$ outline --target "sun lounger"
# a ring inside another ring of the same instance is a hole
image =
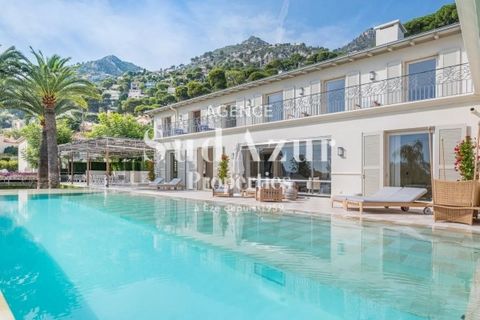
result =
[[[371,196],[373,198],[381,198],[391,196],[403,188],[401,187],[383,187]],[[337,203],[341,203],[344,209],[346,210],[347,208],[347,201],[350,197],[351,198],[355,199],[359,197],[359,195],[336,195],[331,197],[331,204],[333,209],[334,204]]]
[[[148,187],[155,188],[157,188],[160,183],[161,185],[164,181],[164,178],[162,177],[158,177],[156,178],[152,181],[148,182]]]
[[[408,211],[410,207],[424,207],[424,213],[427,213],[432,203],[417,201],[428,192],[426,188],[412,188],[406,187],[395,190],[392,189],[380,191],[374,195],[366,197],[360,196],[355,196],[347,197],[344,203],[346,208],[353,207],[357,207],[362,214],[364,208],[368,208],[383,207],[387,208],[392,207],[400,207],[404,212]]]
[[[169,182],[158,184],[157,187],[160,190],[176,190],[183,189],[182,180],[183,179],[178,178],[174,178]]]

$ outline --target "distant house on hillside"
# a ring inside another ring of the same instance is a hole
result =
[[[113,101],[118,101],[120,97],[121,93],[119,92],[121,91],[115,90],[109,89],[111,90],[105,90],[104,89],[103,94],[109,94],[110,96],[110,100]]]

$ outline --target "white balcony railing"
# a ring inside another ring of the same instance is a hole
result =
[[[473,92],[473,85],[468,63],[403,76],[381,80],[331,91],[326,91],[316,94],[302,96],[271,104],[239,106],[228,108],[230,112],[226,112],[222,107],[212,108],[213,112],[207,116],[173,122],[157,126],[157,138],[214,130],[218,128],[230,128],[306,117],[332,113],[343,112],[408,102],[467,94]]]

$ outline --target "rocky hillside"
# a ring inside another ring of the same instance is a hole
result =
[[[276,59],[284,59],[294,54],[298,54],[304,57],[309,56],[320,48],[308,46],[303,43],[295,44],[286,43],[276,44],[271,44],[255,36],[252,36],[239,44],[231,45],[211,51],[205,53],[200,56],[192,58],[190,64],[183,67],[187,68],[206,67],[221,66],[238,66],[253,65],[261,67]]]
[[[347,44],[335,50],[334,51],[347,53],[359,51],[369,48],[374,47],[375,45],[375,32],[373,28],[369,28],[357,37]]]
[[[121,75],[127,72],[138,72],[144,69],[132,63],[124,61],[113,55],[109,55],[98,60],[91,61],[79,64],[79,73],[92,81],[96,81],[101,80],[108,77],[116,77]]]

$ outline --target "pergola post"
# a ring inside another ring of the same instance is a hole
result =
[[[72,151],[70,159],[70,175],[71,183],[73,186],[74,178],[74,154]]]
[[[109,154],[109,149],[107,144],[105,155],[106,165],[106,181],[105,185],[107,188],[109,187],[110,173]]]
[[[86,174],[86,183],[88,187],[90,184],[90,155],[87,151],[87,157]]]

